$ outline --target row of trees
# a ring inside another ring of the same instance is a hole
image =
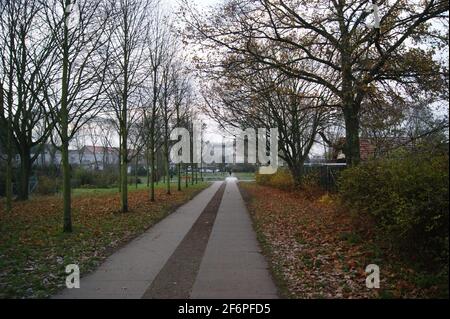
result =
[[[13,155],[17,152],[20,157],[20,183],[19,199],[28,200],[28,183],[32,167],[40,152],[31,153],[32,148],[44,147],[50,140],[61,152],[64,212],[64,232],[72,232],[71,203],[71,169],[69,159],[69,147],[80,133],[94,123],[107,123],[114,127],[120,139],[120,177],[121,211],[128,212],[128,164],[139,154],[145,153],[150,167],[150,200],[155,201],[155,169],[156,153],[163,148],[167,177],[169,168],[169,130],[176,125],[189,124],[195,115],[192,105],[194,97],[190,77],[186,70],[186,62],[181,53],[182,44],[173,30],[173,23],[165,14],[164,6],[156,0],[7,0],[0,3],[0,53],[1,57],[0,74],[0,125],[4,128],[0,137],[5,150],[7,171],[6,186],[7,210],[11,209],[12,191],[11,187]],[[166,190],[170,194],[170,182]]]
[[[17,152],[20,158],[19,200],[28,200],[28,183],[32,167],[40,152],[31,149],[42,147],[50,140],[62,153],[64,213],[64,231],[71,231],[71,197],[69,149],[81,132],[94,123],[109,123],[119,135],[121,211],[128,212],[127,171],[130,162],[143,153],[150,168],[150,200],[155,200],[155,169],[158,151],[164,157],[165,176],[169,176],[169,137],[172,127],[191,127],[196,114],[192,106],[195,98],[183,51],[189,46],[191,52],[198,48],[195,58],[202,83],[205,111],[223,126],[245,128],[279,128],[280,155],[290,169],[297,183],[301,183],[304,162],[320,135],[323,142],[336,146],[339,142],[337,131],[345,131],[345,142],[342,146],[349,166],[360,162],[359,138],[361,133],[381,141],[396,134],[402,137],[406,134],[414,139],[448,127],[447,120],[436,121],[429,106],[443,101],[448,104],[448,62],[438,58],[443,49],[448,48],[448,2],[442,0],[406,1],[379,1],[380,29],[370,26],[371,13],[366,9],[374,4],[368,0],[297,1],[291,0],[231,0],[206,12],[200,12],[187,1],[182,4],[180,13],[186,37],[183,42],[174,31],[174,22],[165,15],[163,6],[156,0],[5,0],[0,3],[0,137],[6,156],[6,208],[11,210],[13,158]],[[181,165],[177,166],[180,188]],[[167,179],[167,192],[172,191]]]
[[[335,138],[342,127],[345,138],[341,146],[349,166],[360,163],[360,135],[379,138],[407,135],[416,138],[448,128],[447,118],[436,120],[431,106],[438,104],[448,107],[448,61],[441,57],[448,54],[448,1],[440,0],[408,1],[326,0],[232,0],[203,12],[185,0],[181,13],[187,26],[186,39],[194,45],[201,45],[204,52],[196,57],[199,73],[204,79],[204,95],[210,106],[205,109],[212,117],[227,125],[249,127],[278,127],[282,159],[287,163],[297,183],[301,182],[303,163],[316,140],[338,147],[340,139]],[[379,27],[374,22],[373,5],[379,9]]]

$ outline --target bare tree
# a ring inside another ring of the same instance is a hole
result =
[[[166,60],[162,71],[161,78],[162,83],[161,90],[161,96],[160,100],[161,108],[161,118],[163,122],[163,151],[165,175],[167,177],[166,184],[166,189],[168,195],[171,191],[170,153],[169,154],[171,123],[173,118],[176,114],[175,95],[175,78],[177,75],[177,71],[174,67],[176,55],[175,54],[176,43],[175,39],[167,39],[173,46],[168,48],[168,52],[166,54]]]
[[[15,20],[16,11],[14,6],[10,3],[4,3],[0,8],[2,15],[2,26],[8,25],[5,29],[6,35],[3,41],[5,44],[2,49],[4,52],[7,45],[9,48],[9,54],[2,53],[2,66],[4,77],[8,81],[7,88],[3,86],[3,79],[1,89],[2,89],[1,108],[0,116],[7,121],[2,121],[2,124],[6,124],[6,137],[2,136],[6,150],[7,155],[6,166],[6,184],[5,186],[6,204],[5,208],[7,212],[10,212],[12,208],[12,159],[13,155],[12,144],[12,129],[13,97],[14,67],[14,59],[15,35],[14,31],[16,27]],[[6,111],[4,105],[4,95],[6,95]],[[8,22],[4,23],[4,19]]]
[[[174,123],[175,127],[181,127],[183,118],[185,118],[189,110],[190,103],[190,99],[192,92],[192,88],[190,84],[190,80],[182,66],[182,62],[178,64],[174,64],[173,89],[173,102],[175,110],[175,116]],[[181,177],[182,173],[181,168],[182,164],[180,162],[177,166],[177,187],[178,191],[181,191]]]
[[[146,85],[149,91],[150,101],[150,105],[145,113],[147,125],[148,123],[149,145],[148,149],[150,157],[150,200],[155,201],[156,162],[157,142],[157,132],[158,118],[160,114],[160,104],[162,85],[162,74],[167,61],[167,55],[170,51],[171,46],[170,39],[170,31],[162,10],[159,6],[155,9],[151,24],[147,46],[149,51],[149,80]]]
[[[59,76],[56,82],[47,88],[45,95],[45,102],[48,106],[48,114],[55,125],[55,129],[60,140],[59,148],[62,155],[63,185],[64,232],[72,232],[71,203],[71,169],[69,161],[69,144],[76,132],[99,113],[104,106],[105,101],[104,96],[107,86],[105,80],[106,70],[108,69],[109,47],[110,42],[105,33],[110,16],[110,12],[101,0],[79,0],[75,2],[71,0],[52,0],[46,2],[46,24],[55,40],[56,46],[55,55],[58,63],[55,64],[55,71]]]
[[[13,132],[12,137],[20,158],[20,183],[18,200],[27,200],[29,195],[29,180],[32,166],[40,154],[40,149],[44,144],[52,129],[52,123],[47,121],[44,107],[38,102],[42,97],[42,92],[51,77],[52,60],[51,59],[55,44],[49,30],[43,27],[43,12],[45,8],[41,1],[37,0],[26,1],[22,0],[7,1],[7,6],[12,19],[2,19],[1,23],[5,26],[4,30],[9,29],[13,38],[6,47],[12,54],[14,75],[12,79],[13,84],[12,127]],[[37,146],[37,150],[31,155],[31,150]],[[5,118],[0,118],[0,122],[4,122]],[[1,37],[5,40],[5,34]],[[39,74],[45,75],[40,77]]]
[[[99,132],[99,127],[97,119],[94,119],[94,120],[88,123],[87,122],[87,127],[86,127],[89,138],[90,143],[92,147],[92,151],[94,158],[94,169],[97,170],[99,169],[99,161],[97,157],[97,154],[99,149],[98,144],[99,146],[101,132]]]
[[[111,164],[114,164],[115,150],[113,141],[114,139],[114,135],[115,127],[114,123],[111,119],[105,118],[99,118],[97,123],[101,132],[100,137],[100,143],[104,151],[102,158],[102,164],[104,168]],[[118,157],[121,155],[117,153]]]
[[[155,1],[147,0],[111,0],[110,5],[116,14],[115,19],[111,21],[112,27],[110,36],[112,40],[113,56],[114,63],[112,67],[109,71],[115,79],[109,92],[111,105],[114,109],[115,118],[118,122],[118,129],[120,141],[121,189],[121,208],[122,212],[128,212],[128,185],[127,178],[128,164],[130,160],[128,152],[128,138],[130,126],[133,125],[134,119],[140,113],[135,110],[142,107],[142,100],[139,95],[147,75],[145,71],[146,55],[146,42],[148,35],[148,16]]]
[[[315,141],[319,131],[324,128],[328,114],[326,107],[329,99],[328,92],[317,85],[295,78],[291,78],[274,69],[269,69],[255,73],[250,76],[248,71],[231,67],[222,72],[218,72],[214,77],[209,73],[212,83],[208,90],[204,91],[206,104],[205,111],[225,129],[235,128],[244,130],[248,128],[264,128],[269,129],[277,126],[279,133],[280,158],[287,164],[297,185],[301,185],[303,174],[303,166]]]

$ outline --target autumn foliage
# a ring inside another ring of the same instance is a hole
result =
[[[266,186],[270,186],[286,190],[293,189],[295,185],[294,184],[294,180],[291,173],[288,170],[284,169],[278,169],[276,173],[274,174],[268,175],[260,174],[256,174],[256,182],[261,185]]]
[[[302,191],[284,191],[276,188],[263,186],[252,183],[239,183],[245,198],[264,252],[269,259],[272,271],[280,286],[284,297],[297,298],[404,298],[449,296],[446,282],[439,282],[434,277],[418,272],[411,263],[406,263],[392,251],[378,245],[373,227],[367,219],[359,222],[346,210],[339,209],[339,204],[336,197],[321,193],[314,197],[306,196]],[[365,269],[368,264],[378,264],[381,270],[381,289],[367,289],[365,282],[366,276]],[[358,227],[362,223],[364,228]]]

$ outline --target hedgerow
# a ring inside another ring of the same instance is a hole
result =
[[[342,174],[339,184],[340,197],[345,205],[361,216],[365,216],[374,220],[378,232],[391,246],[428,265],[448,264],[449,242],[449,205],[448,154],[417,153],[402,151],[388,157],[368,162],[346,170]]]

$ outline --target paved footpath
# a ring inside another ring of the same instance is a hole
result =
[[[142,298],[219,298],[245,298],[254,299],[277,298],[277,290],[269,273],[267,264],[261,253],[251,221],[239,191],[236,178],[228,178],[226,182],[217,182],[133,241],[112,255],[94,272],[81,278],[81,289],[66,289],[54,297],[58,299],[125,298],[137,299]]]

